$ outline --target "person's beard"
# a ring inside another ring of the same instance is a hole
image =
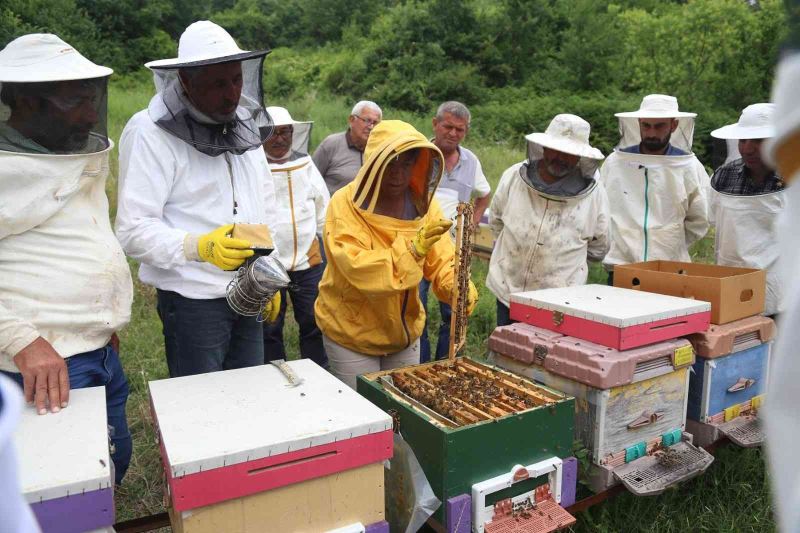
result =
[[[671,134],[669,134],[664,138],[660,138],[650,137],[642,139],[642,145],[647,151],[654,152],[660,152],[666,149],[668,145],[670,140]]]

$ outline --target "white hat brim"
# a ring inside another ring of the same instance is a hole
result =
[[[572,141],[558,137],[553,137],[544,133],[533,133],[525,136],[527,141],[555,150],[577,156],[597,160],[601,160],[605,157],[600,150],[589,145]]]
[[[95,64],[78,55],[73,61],[64,62],[62,58],[53,58],[36,64],[34,69],[29,65],[18,67],[4,65],[0,67],[0,83],[6,82],[11,83],[35,83],[93,79],[107,77],[113,74],[113,69]]]
[[[181,58],[172,58],[152,61],[145,64],[145,67],[152,69],[164,69],[187,68],[245,60],[268,55],[272,50],[265,49],[257,51],[243,51],[232,54],[217,56],[211,54]]]
[[[282,126],[291,125],[293,126],[298,125],[302,125],[313,124],[313,121],[298,121],[293,119],[290,121],[280,120],[276,120],[273,122],[273,126]]]
[[[639,110],[640,111],[615,113],[615,117],[622,118],[694,118],[698,115],[696,113],[677,111],[673,112],[663,111],[646,111],[646,112]]]
[[[743,127],[736,123],[735,124],[727,125],[712,131],[710,136],[721,139],[765,139],[775,137],[775,130],[773,126],[769,125],[754,127]]]

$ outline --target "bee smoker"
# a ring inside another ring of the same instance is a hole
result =
[[[257,257],[248,261],[238,269],[234,278],[228,285],[226,289],[226,299],[231,309],[238,314],[244,316],[256,316],[260,322],[265,318],[262,312],[266,304],[279,290],[289,287],[290,279],[284,265],[275,257],[270,255]]]

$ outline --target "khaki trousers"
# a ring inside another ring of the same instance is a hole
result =
[[[358,353],[336,343],[323,334],[323,341],[329,362],[331,373],[350,387],[355,389],[357,375],[407,366],[419,363],[420,344],[419,339],[415,339],[408,347],[401,351],[383,356],[377,356]]]

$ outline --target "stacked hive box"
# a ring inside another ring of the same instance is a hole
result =
[[[757,413],[765,395],[771,342],[775,334],[774,323],[769,318],[758,316],[765,308],[766,276],[764,270],[662,261],[654,261],[618,267],[615,272],[615,285],[664,294],[690,297],[710,302],[712,307],[711,325],[707,330],[688,336],[698,355],[691,378],[687,418],[687,426],[694,435],[698,444],[707,445],[726,435],[734,442],[742,446],[757,446],[763,442],[763,434],[757,422]]]
[[[574,524],[574,519],[562,509],[575,502],[577,463],[570,455],[573,433],[574,400],[569,396],[502,370],[464,358],[457,358],[454,363],[437,362],[363,375],[358,378],[358,391],[381,408],[392,412],[401,434],[414,452],[435,494],[442,503],[431,518],[437,529],[451,533],[528,531],[532,533],[552,531]],[[526,394],[536,404],[528,408],[508,410],[509,405],[499,401],[481,408],[461,402],[463,413],[453,413],[451,421],[399,389],[400,382],[431,384],[430,390],[435,390],[446,377],[455,373],[490,381],[497,390]]]
[[[19,427],[15,435],[15,447],[19,454],[22,491],[25,498],[29,502],[42,530],[48,533],[76,533],[112,527],[115,519],[112,475],[105,404],[105,389],[101,387],[71,390],[69,407],[56,414],[38,415],[33,406],[26,406]],[[2,519],[0,515],[0,530],[2,530]]]
[[[712,325],[707,331],[689,336],[697,354],[694,371],[691,377],[687,427],[695,436],[699,445],[707,445],[727,435],[734,443],[746,447],[760,446],[763,442],[764,436],[757,419],[758,410],[762,406],[767,383],[771,342],[775,333],[774,321],[766,317],[754,316],[722,325]]]
[[[167,477],[173,531],[190,533],[264,531],[325,531],[361,523],[370,532],[388,532],[388,525],[384,520],[383,461],[392,456],[392,419],[308,359],[288,363],[291,369],[303,382],[295,387],[289,386],[286,377],[272,365],[150,382],[151,404],[160,439],[162,457]]]
[[[690,366],[695,362],[690,342],[674,337],[706,329],[708,324],[710,307],[707,303],[596,285],[513,294],[511,300],[511,317],[522,322],[497,328],[490,338],[489,347],[494,363],[576,397],[575,435],[589,451],[593,466],[591,479],[594,490],[602,490],[621,480],[635,494],[658,494],[668,486],[699,474],[711,464],[713,457],[692,445],[690,435],[684,432]]]

